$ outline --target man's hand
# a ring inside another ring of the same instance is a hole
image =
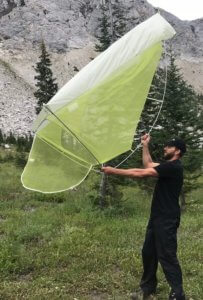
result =
[[[106,174],[113,174],[113,172],[114,168],[112,167],[106,166],[108,167],[102,167],[101,171],[105,173]]]
[[[142,136],[141,139],[141,144],[144,146],[148,146],[148,145],[150,141],[150,135],[148,134],[146,134]]]

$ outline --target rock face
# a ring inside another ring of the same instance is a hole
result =
[[[12,71],[6,63],[0,61],[0,78],[3,78],[4,80],[0,82],[0,95],[1,93],[0,108],[1,128],[2,132],[7,133],[14,130],[19,135],[29,134],[29,125],[32,121],[35,116],[35,103],[33,100],[33,89]]]
[[[51,55],[53,65],[52,69],[60,87],[67,82],[71,77],[94,57],[97,55],[94,51],[95,37],[98,32],[98,18],[100,15],[100,3],[106,0],[54,0],[50,1],[46,0],[0,0],[0,127],[5,134],[10,131],[20,135],[27,133],[31,130],[31,124],[35,116],[35,109],[36,101],[33,95],[34,88],[34,71],[33,67],[36,63],[40,54],[39,45],[43,38]],[[203,93],[203,19],[191,21],[182,21],[170,14],[161,10],[161,14],[170,22],[177,32],[177,34],[171,42],[177,55],[177,64],[181,67],[186,80],[194,86],[196,90]],[[156,11],[146,0],[123,0],[122,3],[127,9],[128,29],[130,29],[142,21],[153,15]]]

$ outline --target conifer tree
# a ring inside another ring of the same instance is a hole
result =
[[[153,79],[148,96],[143,111],[141,115],[139,125],[138,123],[137,129],[135,133],[134,140],[132,145],[132,149],[135,149],[140,143],[141,135],[150,130],[155,120],[157,115],[160,108],[161,102],[163,97],[164,89],[165,77],[166,75],[164,70],[160,68],[157,71]],[[123,161],[124,161],[120,167],[125,169],[137,167],[142,167],[141,147],[136,150],[136,152],[125,161],[124,160],[131,154],[131,150],[125,153],[120,155],[108,163],[114,167],[118,165]],[[124,177],[118,177],[120,176],[115,177],[111,176],[108,181],[111,186],[111,190],[116,190],[117,185],[123,186],[130,185],[134,185],[135,181],[130,178]],[[152,187],[142,180],[142,183],[140,180],[138,184],[145,188],[146,184],[150,187],[151,192]],[[155,127],[160,128],[157,123]]]
[[[31,148],[33,140],[33,138],[31,134],[30,133],[27,137],[27,135],[23,136],[18,136],[16,140],[16,144],[17,146],[16,148],[17,152],[29,152]]]
[[[184,186],[181,195],[181,206],[184,207],[185,203],[185,198],[187,194],[199,186],[198,179],[201,174],[201,168],[203,160],[202,153],[202,142],[201,138],[203,130],[203,96],[197,94],[189,84],[184,80],[180,70],[175,64],[175,57],[170,52],[170,63],[168,69],[167,88],[164,103],[158,120],[151,133],[152,138],[150,145],[151,153],[154,161],[159,162],[163,159],[163,151],[164,143],[175,137],[180,137],[187,143],[187,152],[182,159],[184,168]],[[162,100],[163,96],[166,77],[165,70],[159,68],[154,76],[150,90],[141,116],[141,120],[139,124],[135,135],[136,141],[134,142],[133,149],[138,145],[141,135],[145,132],[149,132],[159,111],[161,103],[155,100]],[[140,147],[120,168],[125,168],[142,167],[142,150]],[[154,179],[143,179],[136,182],[145,190],[152,193],[155,181]],[[112,186],[117,185],[127,185],[131,184],[131,180],[111,176],[110,181]],[[114,166],[121,162],[130,153],[126,153],[113,160],[110,165]]]
[[[0,128],[0,144],[4,142],[4,137]]]
[[[127,20],[126,16],[127,14],[127,10],[125,6],[118,0],[115,1],[115,3],[113,3],[109,0],[104,4],[104,2],[101,6],[102,17],[98,19],[100,24],[99,23],[100,29],[100,35],[98,36],[97,37],[100,43],[95,45],[95,49],[97,52],[101,52],[105,50],[114,42],[125,34],[127,30]]]
[[[113,26],[111,42],[113,42],[120,38],[126,33],[127,29],[127,20],[126,16],[127,14],[127,10],[125,6],[119,0],[115,0],[115,2],[116,3],[112,4],[112,18]]]
[[[149,93],[145,103],[143,111],[142,111],[136,134],[137,137],[139,138],[141,134],[145,132],[149,132],[155,122],[160,109],[161,109],[162,100],[163,100],[164,89],[166,77],[166,73],[162,68],[158,68],[158,69],[153,78]],[[155,127],[159,126],[157,121]]]
[[[13,133],[10,131],[8,136],[6,138],[6,143],[10,144],[14,144],[12,145],[16,144],[16,139]]]
[[[167,88],[164,102],[159,119],[151,134],[152,138],[151,147],[152,156],[156,162],[158,158],[163,157],[163,147],[165,142],[173,138],[178,137],[182,138],[187,144],[187,153],[183,158],[183,162],[185,173],[184,187],[183,188],[181,198],[182,205],[185,205],[185,195],[197,187],[197,179],[199,178],[201,171],[202,158],[201,157],[202,151],[201,137],[203,129],[201,118],[200,107],[198,101],[199,97],[188,83],[184,80],[180,70],[175,63],[175,58],[172,52],[170,54],[170,63],[168,69]],[[148,99],[146,102],[145,108],[142,115],[142,122],[144,121],[148,132],[151,120],[150,115],[156,114],[156,104],[153,108],[152,102]],[[155,91],[155,98],[160,99],[159,94],[163,93],[164,80],[157,81],[157,78],[165,78],[163,71],[159,70],[160,75],[155,76],[152,87],[150,91]],[[149,118],[147,123],[147,114]]]
[[[42,40],[41,46],[41,50],[40,61],[36,63],[35,71],[39,74],[34,77],[37,81],[36,86],[38,88],[34,95],[38,100],[36,110],[36,112],[38,115],[42,108],[43,104],[46,104],[56,93],[58,89],[58,87],[57,83],[55,83],[56,78],[53,78],[53,74],[51,69],[51,65],[50,56],[46,49],[45,43]]]
[[[98,18],[98,20],[100,24],[100,35],[98,36],[97,37],[100,43],[95,45],[95,50],[98,52],[102,52],[104,51],[110,46],[111,42],[111,37],[109,31],[109,29],[110,25],[108,20],[107,9],[105,5],[103,3],[101,6],[102,17],[100,18]]]
[[[150,147],[154,161],[158,161],[163,155],[163,147],[165,142],[175,137],[179,137],[185,140],[188,149],[187,154],[183,157],[183,161],[185,172],[185,179],[181,197],[182,206],[185,202],[185,195],[197,187],[202,165],[202,147],[201,136],[203,131],[202,112],[202,105],[198,104],[202,102],[203,95],[197,95],[193,88],[184,80],[180,70],[175,63],[175,58],[171,50],[170,53],[170,63],[168,69],[167,87],[164,102],[160,116],[153,131],[151,132],[152,140]],[[153,80],[147,100],[141,117],[141,121],[135,136],[138,140],[143,131],[148,132],[153,124],[161,104],[158,100],[162,100],[166,76],[165,70],[159,68]],[[123,12],[119,11],[118,0],[113,6],[110,1],[112,13],[112,21],[114,33],[111,37],[111,43],[119,37],[116,31],[121,35],[125,33],[125,20]],[[117,185],[126,184],[130,184],[128,179],[110,176],[109,179],[102,180],[105,186],[100,185],[100,191],[104,191],[103,197],[108,196],[108,192],[113,196],[112,190],[116,192]],[[134,166],[141,167],[142,163],[141,156],[141,148],[124,164],[120,167],[132,167]],[[142,186],[144,185],[150,192],[153,188],[153,180],[147,180],[138,181]],[[110,165],[117,165],[128,154],[124,154],[110,162]],[[121,12],[120,19],[124,21],[119,24],[115,21],[118,17]],[[100,202],[105,203],[104,199]],[[109,187],[106,186],[109,182]]]
[[[26,4],[25,5],[25,0],[20,0],[20,6],[25,6]]]
[[[114,42],[119,38],[125,34],[126,30],[126,20],[125,16],[126,10],[124,6],[117,0],[114,4],[109,0],[104,2],[101,6],[102,14],[102,18],[99,18],[100,26],[100,30],[101,34],[97,37],[100,43],[95,45],[95,50],[99,52],[103,52],[105,50]],[[102,177],[99,188],[99,195],[96,201],[102,209],[106,206],[119,206],[121,202],[122,194],[119,190],[119,185],[128,182],[128,179],[123,179],[121,182],[120,178],[116,177],[107,176],[106,174],[102,174]],[[124,156],[120,156],[119,158],[114,160],[110,162],[112,165],[116,165],[118,161],[121,161]]]

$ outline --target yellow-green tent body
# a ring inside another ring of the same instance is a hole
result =
[[[90,171],[92,167],[106,162],[131,148],[136,127],[150,88],[151,82],[162,53],[162,41],[172,37],[176,33],[169,23],[161,15],[156,14],[130,31],[87,65],[73,78],[44,106],[35,123],[36,132],[28,161],[21,178],[24,187],[45,193],[51,193],[63,191],[72,188],[82,182]]]

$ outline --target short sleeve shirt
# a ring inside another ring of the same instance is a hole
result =
[[[164,216],[175,217],[179,217],[180,215],[179,197],[183,183],[183,168],[180,160],[173,160],[175,161],[170,161],[162,163],[154,168],[158,174],[158,180],[155,187],[152,201],[151,212],[152,217]]]

